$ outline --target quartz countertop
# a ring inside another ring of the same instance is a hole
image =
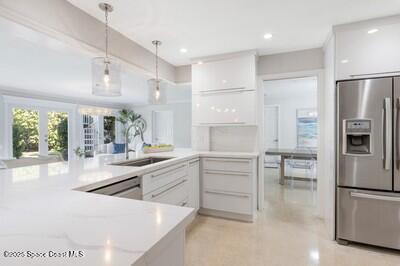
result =
[[[174,163],[198,158],[202,156],[240,158],[256,158],[258,153],[206,152],[201,152],[184,149],[178,149],[172,152],[142,155],[142,157],[155,156],[175,157],[172,159],[144,167],[114,166],[109,164],[125,160],[123,155],[102,155],[92,159],[78,160],[10,169],[0,170],[0,265],[134,265],[143,261],[145,257],[165,239],[178,230],[183,230],[194,219],[195,213],[193,209],[149,202],[107,196],[84,192],[96,187],[159,169]],[[5,257],[5,252],[26,252],[51,254],[62,256],[50,258]],[[63,252],[82,251],[83,256],[76,252],[76,258],[63,258]],[[132,152],[129,159],[135,159]]]

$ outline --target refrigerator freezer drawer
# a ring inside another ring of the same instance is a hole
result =
[[[337,238],[357,242],[396,249],[400,249],[400,194],[394,193],[387,193],[354,189],[338,188],[337,216]]]

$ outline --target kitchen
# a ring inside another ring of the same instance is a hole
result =
[[[375,187],[341,183],[334,170],[342,165],[336,156],[359,156],[358,161],[371,158],[360,156],[358,149],[347,154],[336,150],[344,140],[336,140],[335,129],[343,129],[336,119],[336,85],[360,79],[369,83],[376,78],[394,81],[399,69],[398,35],[400,20],[395,3],[386,9],[375,4],[352,3],[351,20],[334,12],[336,19],[307,44],[292,31],[290,36],[300,42],[286,41],[278,30],[262,31],[260,39],[251,44],[227,45],[228,33],[215,36],[216,45],[204,51],[205,44],[179,40],[160,34],[172,30],[159,23],[158,34],[135,28],[133,35],[126,29],[131,10],[140,19],[147,21],[134,3],[124,4],[113,1],[99,6],[97,1],[86,2],[57,0],[52,2],[2,1],[0,9],[4,57],[1,67],[4,71],[0,91],[0,156],[6,169],[0,170],[1,250],[10,256],[0,258],[0,265],[26,265],[32,261],[21,258],[29,251],[46,254],[50,252],[83,251],[84,257],[63,258],[35,257],[37,265],[266,265],[319,264],[356,265],[385,263],[392,266],[400,262],[396,251],[373,247],[366,249],[360,243],[397,249],[396,240],[388,244],[365,232],[381,229],[382,223],[375,221],[364,228],[359,219],[352,220],[338,202],[343,198],[336,194],[336,185],[361,188],[364,198],[358,200],[367,206],[375,206],[365,188],[375,191]],[[309,213],[285,202],[265,201],[264,170],[264,93],[260,88],[264,80],[316,77],[318,121],[317,206]],[[396,106],[393,94],[386,94],[383,137],[378,118],[366,117],[363,112],[344,117],[368,125],[352,132],[358,125],[350,126],[344,132],[352,137],[347,147],[365,148],[358,142],[368,140],[367,151],[380,158],[382,140],[386,140],[384,173],[395,181],[395,161],[391,156],[395,133],[394,114],[388,110]],[[166,16],[177,13],[163,3],[142,6],[144,10]],[[342,226],[358,222],[361,232],[350,233]],[[31,128],[14,129],[17,122],[23,125],[25,120],[34,121]],[[204,10],[192,1],[183,7]],[[233,21],[234,11],[226,13],[226,21]],[[278,11],[286,5],[268,3]],[[397,195],[390,184],[391,201]],[[393,213],[398,207],[395,200],[390,207]],[[389,217],[388,223],[397,224],[396,217]],[[207,31],[208,27],[191,25]],[[339,4],[329,3],[334,10]],[[308,23],[305,11],[302,19]],[[121,119],[125,111],[127,120]]]

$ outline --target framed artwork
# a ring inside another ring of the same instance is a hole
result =
[[[316,109],[297,109],[296,119],[297,123],[297,147],[302,148],[317,148],[318,144],[318,114]]]

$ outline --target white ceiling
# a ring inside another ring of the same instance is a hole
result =
[[[28,94],[49,97],[67,98],[77,102],[84,102],[96,104],[143,105],[148,103],[147,77],[125,69],[122,74],[122,97],[100,97],[91,95],[91,55],[83,51],[78,50],[45,35],[4,19],[0,17],[0,48],[1,52],[0,69],[0,90],[5,90],[24,95]],[[171,101],[186,101],[190,99],[190,86],[175,86],[169,85],[167,89],[167,99]]]
[[[115,0],[67,0],[74,5],[103,21],[105,16],[97,7],[99,2],[106,1],[112,4],[116,10],[110,15],[110,22],[112,27],[146,48],[153,51],[152,40],[158,39],[164,42],[159,52],[162,58],[173,64],[178,65],[189,64],[189,58],[246,50],[257,49],[262,54],[267,54],[313,48],[322,46],[328,35],[332,25],[345,23],[377,17],[400,13],[400,0],[230,0],[131,0],[127,1]],[[273,34],[273,38],[269,40],[264,40],[263,35],[268,32]],[[184,47],[189,51],[183,55],[178,51]]]

